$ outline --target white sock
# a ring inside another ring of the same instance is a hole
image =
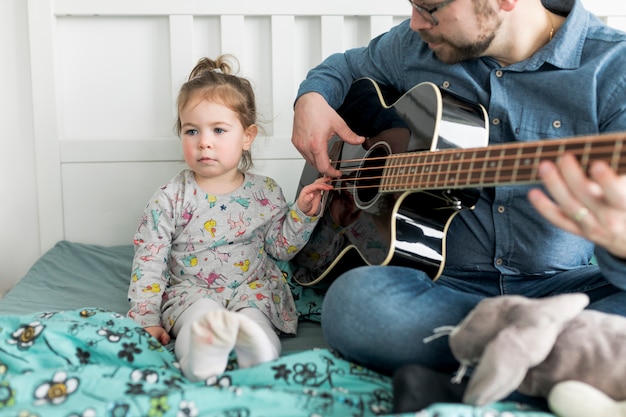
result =
[[[257,320],[261,320],[261,323],[249,317],[242,312],[236,313],[239,321],[239,326],[235,348],[238,364],[240,368],[246,368],[277,359],[279,357],[281,349],[280,341],[271,323],[262,312],[255,310]]]
[[[193,381],[204,380],[210,377],[218,375],[224,372],[228,364],[229,356],[235,345],[239,329],[239,320],[235,314],[226,310],[218,309],[205,314],[191,324],[191,342],[189,348],[189,354],[186,363],[181,363],[181,369],[185,377]]]

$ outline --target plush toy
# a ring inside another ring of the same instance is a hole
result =
[[[435,330],[436,334],[448,334],[451,351],[461,365],[457,378],[462,377],[464,369],[473,368],[462,400],[467,404],[483,405],[503,399],[516,390],[525,395],[547,398],[553,387],[561,382],[572,380],[579,381],[598,390],[616,401],[626,401],[626,362],[623,358],[626,341],[626,318],[620,316],[584,309],[590,302],[586,294],[566,294],[545,298],[533,299],[520,296],[503,296],[488,298],[480,302],[461,323],[454,327]],[[567,402],[559,392],[575,392],[566,386],[553,394],[554,404]],[[589,393],[597,401],[601,402],[596,394]],[[600,416],[594,412],[585,416]],[[565,411],[564,416],[571,417]]]
[[[611,398],[598,389],[588,384],[578,381],[566,381],[556,384],[550,392],[548,399],[549,406],[552,412],[560,417],[626,417],[626,401],[617,401]]]

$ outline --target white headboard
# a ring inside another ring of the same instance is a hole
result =
[[[239,59],[242,74],[253,82],[268,137],[259,137],[253,150],[257,171],[275,178],[282,186],[288,199],[294,198],[303,160],[291,144],[292,106],[298,86],[308,70],[331,53],[367,43],[369,39],[405,19],[411,11],[403,0],[378,1],[311,0],[246,0],[228,1],[206,0],[28,0],[28,13],[32,72],[35,143],[41,250],[45,250],[61,239],[108,245],[130,243],[140,215],[150,195],[163,183],[184,167],[178,138],[173,133],[176,94],[199,57],[231,53]]]
[[[31,66],[37,200],[40,231],[39,247],[42,252],[61,239],[108,245],[130,243],[143,207],[156,188],[184,167],[178,140],[174,135],[175,99],[179,87],[199,57],[231,53],[240,60],[242,74],[254,82],[260,111],[269,122],[266,126],[268,138],[260,137],[254,150],[258,172],[274,177],[283,187],[288,199],[293,200],[303,161],[291,144],[292,104],[299,84],[308,70],[331,53],[367,43],[370,39],[406,18],[411,11],[405,0],[145,0],[28,0],[28,17]],[[626,2],[584,0],[591,10],[602,17],[611,25],[626,29]]]

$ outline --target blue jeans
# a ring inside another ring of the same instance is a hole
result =
[[[329,287],[322,308],[322,327],[328,344],[348,360],[389,375],[397,368],[405,364],[416,363],[443,372],[454,372],[459,365],[452,355],[447,343],[447,337],[442,337],[425,344],[423,339],[433,334],[435,327],[458,324],[482,298],[506,294],[517,294],[535,298],[565,293],[584,292],[590,296],[590,308],[606,312],[626,315],[626,293],[606,281],[597,266],[579,268],[557,274],[538,277],[503,276],[496,273],[479,273],[455,274],[455,277],[441,276],[435,283],[423,272],[409,268],[394,266],[369,266],[353,269],[343,274]]]

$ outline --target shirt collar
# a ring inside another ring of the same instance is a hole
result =
[[[552,41],[535,53],[532,57],[525,61],[511,66],[511,69],[515,69],[526,71],[535,70],[545,64],[549,64],[555,67],[563,69],[574,69],[580,66],[582,51],[589,27],[590,23],[590,13],[585,9],[579,0],[543,0],[543,5],[550,10],[558,14],[567,16],[566,20],[553,37]]]

